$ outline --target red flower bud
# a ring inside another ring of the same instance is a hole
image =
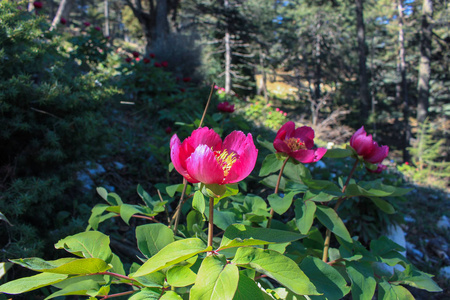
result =
[[[219,111],[224,112],[231,113],[235,111],[235,109],[234,105],[230,104],[230,103],[226,101],[218,104],[217,108]]]
[[[155,62],[154,65],[155,67],[160,68],[161,66],[161,64],[157,62]]]
[[[168,67],[168,62],[167,61],[163,61],[162,63],[161,61],[161,66],[164,67]]]
[[[43,3],[39,1],[35,1],[34,3],[33,1],[33,5],[35,9],[42,9],[43,5]]]
[[[151,53],[149,54],[150,58],[155,58],[155,54]]]
[[[63,25],[64,25],[68,22],[67,21],[65,18],[61,17],[60,19],[60,23]]]
[[[140,53],[136,51],[134,51],[133,50],[132,55],[136,58],[140,56]]]
[[[125,61],[128,63],[131,63],[132,62],[132,58],[128,57],[126,59],[125,57]]]
[[[97,26],[95,26],[94,29],[98,31],[101,31],[101,27]]]
[[[147,64],[150,62],[150,59],[148,58],[144,58],[143,61],[146,65]]]
[[[83,25],[87,27],[88,27],[92,24],[89,22],[83,22]]]
[[[190,82],[191,81],[191,77],[184,77],[183,80],[183,82]]]

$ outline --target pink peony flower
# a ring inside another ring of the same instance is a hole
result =
[[[363,125],[361,128],[354,133],[350,140],[350,146],[355,150],[358,155],[363,157],[364,160],[373,164],[377,164],[382,162],[387,156],[389,151],[389,146],[378,146],[378,144],[372,140],[372,135],[367,135]]]
[[[145,58],[144,57],[143,62],[146,64],[150,63],[150,59],[149,58]]]
[[[255,147],[251,133],[246,136],[242,131],[233,131],[222,141],[220,137],[214,130],[204,127],[193,131],[190,137],[187,138],[181,143],[176,134],[172,137],[170,143],[171,155],[171,159],[176,170],[191,183],[217,184],[221,185],[239,182],[248,176],[254,168],[256,162],[258,151]]]
[[[83,25],[87,27],[88,27],[92,24],[89,22],[83,22]]]
[[[136,51],[133,51],[132,53],[133,57],[135,57],[136,58],[140,56],[140,53]]]
[[[279,130],[273,143],[274,147],[277,152],[282,152],[302,163],[306,163],[317,162],[323,157],[327,150],[328,149],[323,148],[311,149],[314,145],[314,131],[311,127],[305,126],[296,129],[294,122],[288,120]]]
[[[37,9],[42,9],[43,5],[43,3],[39,1],[34,1],[33,4],[34,8]]]
[[[67,21],[65,18],[61,17],[60,19],[60,23],[63,25],[64,25],[68,22]]]
[[[97,26],[96,26],[93,28],[97,31],[101,31],[102,30],[101,27]]]
[[[139,56],[138,58],[137,56],[135,59],[136,62],[139,62],[140,60]]]
[[[163,61],[162,63],[161,61],[161,66],[164,67],[168,67],[168,62],[167,61]]]
[[[224,112],[231,113],[235,111],[235,107],[227,101],[226,101],[218,104],[217,109],[222,112]]]
[[[405,165],[409,165],[409,162],[405,162]]]
[[[160,68],[161,66],[161,64],[157,62],[155,62],[154,65],[155,67]]]
[[[368,168],[366,168],[369,172],[378,174],[387,169],[387,166],[382,164],[378,164],[377,167],[377,169],[373,170],[372,170]]]

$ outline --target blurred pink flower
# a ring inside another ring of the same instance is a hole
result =
[[[65,18],[61,17],[60,19],[60,23],[63,25],[64,25],[68,22],[67,21]]]
[[[155,62],[154,65],[155,67],[160,68],[161,66],[161,64],[157,62]]]
[[[378,174],[387,169],[387,166],[382,164],[378,164],[377,167],[377,169],[373,170],[372,170],[368,168],[366,168],[369,172],[373,173],[377,173]]]
[[[217,105],[217,109],[222,112],[224,112],[231,113],[235,111],[235,107],[227,101],[223,102],[222,102]]]
[[[37,9],[42,9],[43,5],[43,3],[39,1],[34,1],[33,4],[34,8]]]
[[[143,62],[146,64],[150,63],[150,59],[149,58],[145,58],[144,57]]]
[[[97,31],[101,31],[102,30],[101,27],[97,26],[96,26],[93,28]]]
[[[132,62],[132,58],[131,57],[127,57],[126,59],[125,57],[125,61],[128,63],[131,63]]]
[[[88,27],[92,24],[89,22],[83,22],[83,25],[87,27]]]
[[[136,51],[133,51],[132,53],[133,57],[135,57],[136,58],[140,56],[140,53]]]

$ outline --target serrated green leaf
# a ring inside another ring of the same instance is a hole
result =
[[[351,289],[352,299],[357,300],[371,300],[375,292],[376,286],[376,281],[374,277],[374,273],[370,263],[356,262],[352,262],[348,261],[346,264],[346,270],[348,275],[352,282]]]
[[[260,245],[278,243],[285,243],[294,241],[306,237],[298,233],[275,229],[259,228],[248,226],[241,224],[233,224],[228,227],[225,231],[222,239],[221,244],[218,250],[221,250],[234,247],[238,247],[254,245]]]
[[[178,263],[200,253],[210,251],[212,247],[206,247],[203,241],[197,238],[188,238],[190,239],[179,240],[169,244],[159,251],[158,253],[151,257],[134,273],[133,277],[137,277],[152,273],[162,269]]]
[[[349,233],[343,222],[337,214],[332,208],[320,205],[317,205],[316,216],[321,223],[335,234],[340,237],[345,241],[351,243],[353,242]]]
[[[311,227],[313,223],[316,210],[316,204],[312,201],[304,201],[301,199],[299,199],[295,201],[295,219],[297,227],[302,234],[307,234],[311,228]]]
[[[36,275],[28,277],[21,278],[16,280],[10,281],[0,286],[0,293],[13,294],[19,294],[34,290],[42,287],[54,284],[63,280],[69,276],[66,274],[44,273],[41,273]]]
[[[174,234],[172,230],[163,224],[159,223],[150,224],[142,225],[136,227],[136,237],[139,250],[148,258],[155,255],[162,249],[174,241]]]
[[[204,214],[206,206],[205,204],[205,200],[203,195],[200,191],[196,191],[194,194],[192,205],[193,208],[202,214]]]
[[[283,164],[283,161],[278,159],[276,155],[277,154],[271,154],[267,155],[262,164],[259,175],[261,177],[263,177],[280,170]]]
[[[233,300],[264,300],[263,294],[261,290],[258,286],[255,281],[244,275],[243,272],[240,272],[239,275],[238,287],[233,298]]]
[[[227,264],[226,259],[222,256],[211,255],[206,257],[203,261],[198,272],[196,281],[190,292],[190,299],[195,300],[227,300],[232,299],[237,289],[239,277],[239,272],[237,266],[232,264]]]
[[[300,267],[305,273],[314,285],[319,293],[323,293],[323,296],[311,296],[311,299],[322,299],[335,300],[343,298],[347,294],[349,293],[350,289],[347,285],[346,281],[338,271],[331,266],[316,257],[308,256],[301,262]]]
[[[40,258],[26,258],[22,259],[11,260],[11,262],[18,264],[26,268],[36,271],[41,272],[45,272],[63,274],[90,274],[94,273],[103,272],[111,268],[106,262],[100,259],[96,258],[86,258],[82,259],[70,258],[64,258],[56,260],[50,261],[46,261]]]
[[[90,258],[99,258],[107,262],[109,262],[112,258],[112,253],[110,247],[109,248],[110,241],[109,237],[102,233],[97,231],[87,231],[75,235],[66,237],[67,238],[62,239],[55,244],[55,249],[64,249],[69,252],[81,257]]]
[[[182,287],[194,284],[195,281],[197,276],[189,267],[185,266],[174,266],[167,271],[166,275],[168,284],[175,287]]]
[[[259,248],[247,247],[242,247],[237,250],[235,257],[232,262],[239,266],[251,268],[276,280],[281,284],[290,289],[294,292],[300,295],[317,295],[319,294],[314,286],[305,274],[294,261],[278,252],[271,250],[264,250]]]

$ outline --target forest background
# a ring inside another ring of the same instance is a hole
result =
[[[201,116],[211,89],[215,92],[205,124],[224,134],[237,128],[269,139],[288,120],[313,127],[320,146],[339,146],[347,141],[355,130],[363,124],[379,143],[390,147],[387,182],[411,185],[415,189],[399,204],[407,213],[390,216],[375,214],[363,220],[358,219],[359,212],[348,211],[355,224],[353,229],[368,241],[392,223],[402,224],[412,237],[420,236],[415,245],[423,253],[415,258],[423,270],[436,274],[438,269],[448,267],[448,226],[437,228],[437,220],[448,220],[450,100],[450,20],[450,4],[446,1],[416,0],[398,1],[343,0],[325,1],[226,0],[222,1],[136,0],[117,1],[51,0],[31,2],[4,1],[0,13],[1,107],[0,166],[0,227],[1,259],[36,256],[53,257],[58,254],[43,251],[46,246],[67,235],[84,230],[90,210],[97,201],[95,187],[104,185],[109,190],[118,192],[131,203],[140,201],[135,194],[136,185],[140,184],[148,190],[155,189],[154,183],[164,181],[167,185],[179,181],[178,175],[166,169],[169,163],[168,146],[171,135],[187,136]],[[124,249],[123,226],[117,222],[108,230],[117,234],[116,247]],[[11,18],[6,6],[12,5],[23,13]],[[329,166],[321,175],[325,179],[338,171]],[[225,111],[216,105],[225,101],[235,106]],[[22,276],[21,271],[9,270],[9,279]],[[448,285],[448,277],[440,276],[438,282]],[[360,211],[371,211],[370,207],[361,204]],[[424,206],[427,213],[423,217],[419,208]]]

